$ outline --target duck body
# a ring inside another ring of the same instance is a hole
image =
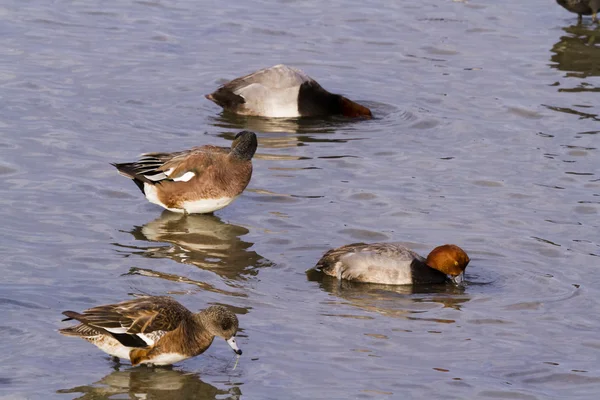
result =
[[[170,297],[160,296],[148,296],[119,303],[95,307],[80,313],[69,311],[63,312],[67,320],[77,320],[81,324],[59,330],[63,335],[83,338],[111,356],[129,360],[134,366],[140,364],[169,365],[203,353],[211,344],[215,336],[224,337],[237,354],[242,354],[235,342],[235,336],[238,326],[238,321],[235,315],[222,306],[212,306],[195,314]]]
[[[111,164],[116,167],[120,174],[133,180],[148,200],[173,212],[186,213],[210,213],[225,207],[241,194],[250,181],[252,174],[252,159],[257,147],[257,138],[253,132],[244,131],[237,134],[231,149],[208,145],[196,147],[188,150],[170,153],[146,153],[136,162]]]
[[[557,3],[567,10],[572,12],[578,14],[578,18],[581,22],[582,15],[592,15],[594,22],[597,22],[597,14],[600,9],[600,0],[557,0]]]
[[[451,271],[433,260],[426,259],[409,249],[398,243],[375,243],[371,244],[355,243],[330,250],[324,254],[314,268],[336,278],[360,282],[394,285],[429,284],[444,283],[450,280],[449,275],[454,276],[461,275],[469,260],[463,250],[453,245],[444,245],[449,247],[439,251],[437,257],[449,258],[443,262],[455,268]]]
[[[340,95],[330,93],[302,71],[285,65],[280,64],[269,68],[266,68],[228,82],[206,97],[226,110],[240,115],[257,116],[271,118],[289,118],[319,116],[341,115],[349,117],[372,117],[371,111],[367,108]]]

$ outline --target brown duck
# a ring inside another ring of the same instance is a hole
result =
[[[144,153],[138,161],[129,163],[113,163],[121,175],[131,178],[150,202],[161,206],[173,212],[186,213],[210,213],[225,207],[241,194],[250,181],[252,174],[252,160],[257,148],[257,138],[254,132],[242,131],[236,135],[230,149],[208,145],[197,147],[187,150],[169,153]]]
[[[78,320],[80,324],[59,330],[63,335],[80,337],[88,341],[113,357],[131,360],[133,366],[140,364],[169,365],[199,355],[209,348],[215,336],[224,338],[237,355],[243,354],[236,344],[235,335],[238,328],[238,320],[236,315],[222,306],[211,306],[197,313],[193,313],[171,297],[161,296],[147,296],[124,302],[94,307],[79,313],[72,311],[63,312],[67,320]]]

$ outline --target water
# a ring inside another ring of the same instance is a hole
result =
[[[0,309],[0,397],[8,399],[194,398],[201,399],[427,398],[454,399],[590,399],[600,394],[598,288],[600,185],[598,164],[600,29],[549,1],[492,0],[397,2],[351,1],[270,1],[258,2],[74,1],[6,0],[0,6],[0,182],[1,258]],[[232,351],[220,339],[202,356],[178,364],[171,370],[117,366],[88,343],[59,335],[61,311],[128,299],[132,293],[170,294],[194,311],[216,303],[230,305],[240,318],[243,355],[235,371]],[[260,139],[250,187],[236,202],[212,216],[180,216],[165,212],[144,200],[133,183],[119,176],[109,162],[132,161],[140,152],[183,149],[202,144],[228,145],[239,129],[255,129]],[[303,69],[328,89],[369,105],[377,117],[370,121],[274,121],[226,116],[203,96],[228,79],[281,62]],[[470,254],[466,288],[440,287],[396,288],[348,284],[305,273],[327,249],[354,241],[403,241],[423,255],[440,243],[457,243]]]

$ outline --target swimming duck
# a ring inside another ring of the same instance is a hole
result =
[[[121,175],[132,179],[149,201],[174,212],[183,213],[210,213],[225,207],[241,194],[250,181],[252,173],[252,159],[257,147],[257,137],[253,132],[243,131],[236,135],[230,149],[216,146],[207,145],[172,153],[144,153],[139,160],[131,163],[113,163]]]
[[[94,307],[79,313],[72,311],[62,312],[67,318],[62,321],[77,320],[80,324],[58,330],[61,334],[83,338],[108,354],[118,359],[127,359],[135,366],[139,364],[168,365],[199,355],[209,348],[215,336],[224,338],[237,355],[243,354],[236,343],[235,337],[238,327],[238,317],[223,306],[211,306],[197,313],[193,313],[171,297],[161,296],[146,296],[124,302]]]
[[[306,116],[320,116],[341,115],[347,117],[359,117],[372,118],[372,113],[368,108],[337,94],[333,94],[324,89],[314,80],[300,70],[281,64],[268,68],[262,69],[248,75],[232,80],[205,97],[227,110],[242,115],[276,118],[290,118]]]
[[[581,22],[582,20],[582,15],[592,15],[592,22],[598,22],[597,14],[600,9],[600,0],[557,0],[557,3],[566,9],[574,13],[578,13],[578,21]]]
[[[375,243],[371,244],[355,243],[330,250],[320,259],[315,268],[331,276],[352,281],[396,285],[442,283],[450,279],[456,283],[461,283],[464,271],[470,260],[466,253],[456,245],[448,244],[437,247],[431,251],[426,259],[409,249],[398,243]]]

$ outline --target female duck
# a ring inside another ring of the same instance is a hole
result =
[[[352,281],[396,285],[442,283],[452,279],[456,284],[462,281],[464,271],[470,260],[466,253],[459,246],[448,244],[437,247],[431,251],[426,259],[398,243],[375,243],[371,244],[355,243],[330,250],[320,259],[315,268],[331,276]]]
[[[324,89],[314,80],[300,70],[280,64],[272,67],[263,69],[228,82],[206,97],[218,105],[231,112],[243,115],[267,117],[272,118],[290,118],[312,116],[322,116],[341,115],[347,117],[359,117],[372,118],[372,113],[368,108],[337,94],[333,94]]]
[[[236,315],[222,306],[212,306],[195,314],[170,297],[160,296],[147,296],[115,304],[98,306],[79,313],[71,311],[63,312],[67,320],[78,320],[80,324],[59,330],[63,335],[80,337],[90,342],[106,353],[116,358],[129,359],[134,366],[140,364],[169,365],[203,353],[211,344],[215,336],[224,338],[237,355],[243,354],[234,340],[238,327],[238,320]]]
[[[236,135],[230,149],[207,145],[172,153],[145,153],[138,161],[130,163],[114,163],[120,174],[133,180],[148,200],[173,212],[186,213],[210,213],[225,207],[241,194],[250,181],[252,173],[252,158],[257,148],[257,137],[253,132],[243,131]]]

